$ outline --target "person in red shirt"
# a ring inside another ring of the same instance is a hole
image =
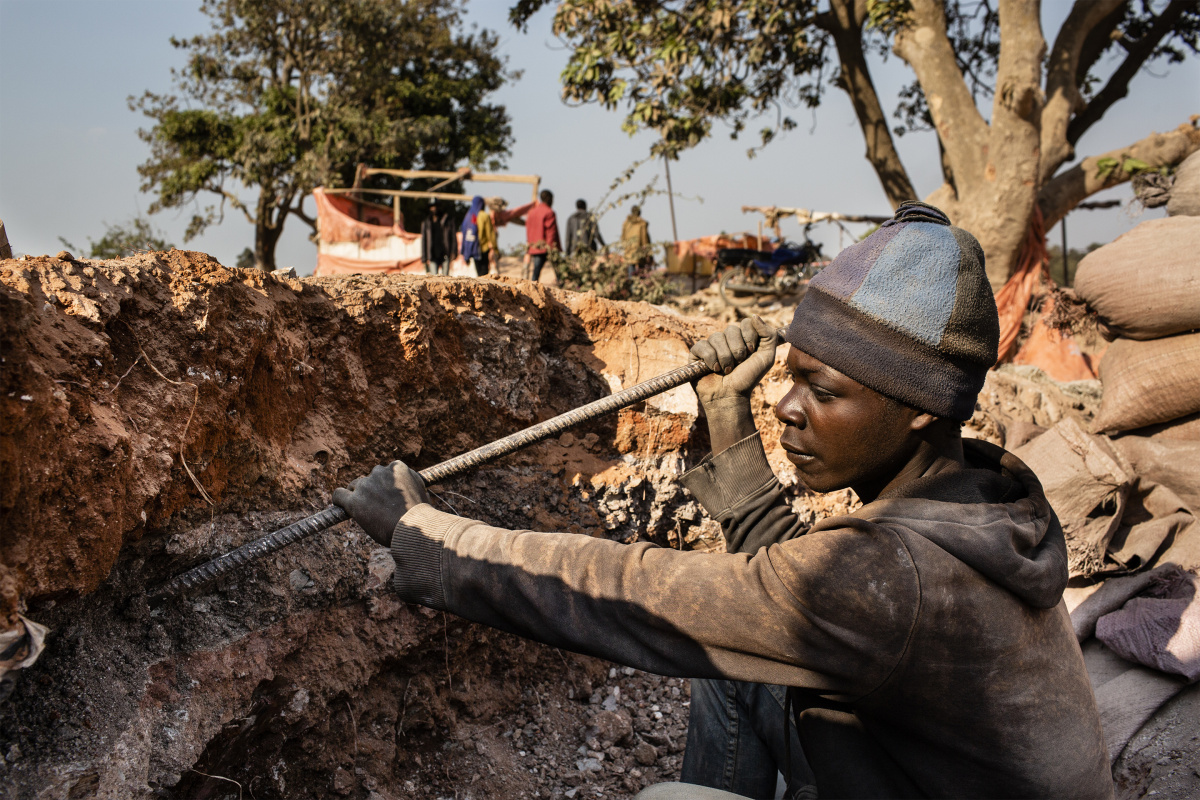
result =
[[[556,216],[552,208],[553,194],[548,190],[542,190],[539,195],[539,202],[526,214],[526,227],[528,250],[532,263],[532,281],[537,282],[551,250],[557,251],[561,249]]]

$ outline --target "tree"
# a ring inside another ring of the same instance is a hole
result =
[[[158,193],[150,212],[192,204],[211,194],[217,202],[197,210],[188,227],[185,241],[222,219],[226,204],[242,214],[255,227],[255,261],[261,269],[275,269],[274,250],[289,214],[316,230],[316,220],[304,213],[304,199],[317,185],[347,186],[359,161],[395,168],[451,169],[463,160],[497,169],[512,140],[505,107],[485,102],[511,76],[497,52],[498,38],[488,30],[462,33],[462,0],[202,0],[202,10],[212,19],[213,33],[170,42],[188,54],[186,67],[172,72],[179,96],[147,93],[129,103],[155,122],[138,135],[151,146],[151,158],[139,167],[143,191]],[[257,199],[246,198],[246,190],[258,189]]]
[[[1022,242],[1037,209],[1047,229],[1088,196],[1127,180],[1137,172],[1169,168],[1200,147],[1196,122],[1072,164],[1076,143],[1127,91],[1137,71],[1152,63],[1176,63],[1196,52],[1200,39],[1200,9],[1195,0],[1077,0],[1047,53],[1038,0],[662,0],[561,0],[552,26],[573,50],[562,79],[567,102],[596,102],[612,109],[626,107],[626,130],[652,129],[662,137],[656,149],[670,157],[708,137],[716,120],[731,124],[735,138],[752,119],[774,111],[774,122],[760,131],[762,146],[795,124],[784,112],[785,107],[817,107],[830,82],[848,93],[866,142],[866,153],[892,206],[916,195],[892,137],[925,126],[937,132],[945,183],[927,198],[981,239],[993,285],[999,286],[1016,266]],[[867,57],[871,51],[899,56],[916,75],[894,111],[901,123],[893,130],[873,83]],[[509,16],[519,27],[551,0],[517,0]],[[1096,72],[1110,54],[1120,61],[1105,81]]]
[[[100,240],[94,241],[89,238],[89,259],[114,259],[126,257],[142,251],[162,251],[174,249],[174,245],[163,238],[163,232],[155,229],[146,218],[139,216],[124,224],[109,225]],[[61,243],[73,251],[79,252],[82,250],[62,237],[58,237]]]

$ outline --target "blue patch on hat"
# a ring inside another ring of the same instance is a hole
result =
[[[922,221],[906,223],[889,242],[871,266],[865,280],[849,300],[849,304],[922,342],[935,347],[939,344],[954,308],[961,252],[952,232],[946,225]]]

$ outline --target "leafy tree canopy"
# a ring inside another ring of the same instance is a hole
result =
[[[511,129],[505,108],[486,99],[512,75],[497,52],[498,38],[486,29],[464,32],[462,0],[203,0],[202,10],[212,19],[212,33],[170,41],[188,54],[186,67],[172,72],[178,94],[147,93],[129,102],[155,123],[138,134],[150,145],[151,158],[139,167],[143,191],[157,193],[151,212],[197,204],[184,238],[188,240],[222,218],[226,204],[244,215],[256,227],[255,258],[260,267],[274,269],[274,248],[289,213],[315,229],[316,221],[304,213],[303,200],[317,185],[346,186],[352,179],[357,162],[395,168],[451,169],[462,161],[497,169],[511,144]],[[217,201],[199,208],[201,195]]]
[[[1038,0],[557,0],[552,30],[572,49],[562,79],[564,100],[624,110],[626,131],[651,130],[661,137],[654,150],[672,157],[710,136],[717,121],[728,124],[735,138],[759,120],[758,148],[795,126],[788,109],[817,107],[831,85],[848,92],[866,141],[867,156],[893,206],[916,195],[892,137],[924,127],[938,132],[945,184],[931,198],[981,238],[995,282],[1012,266],[1036,204],[1048,227],[1089,194],[1131,178],[1126,163],[1143,171],[1169,167],[1200,146],[1195,124],[1100,156],[1106,171],[1089,161],[1059,172],[1075,155],[1075,144],[1128,90],[1130,80],[1144,67],[1176,63],[1196,53],[1200,42],[1200,8],[1194,0],[1077,0],[1050,47],[1042,33]],[[898,56],[915,76],[888,113],[875,90],[867,55]],[[552,0],[517,0],[510,10],[510,20],[520,28]]]

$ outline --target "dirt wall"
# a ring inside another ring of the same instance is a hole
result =
[[[0,261],[0,530],[0,630],[13,625],[18,611],[51,627],[46,651],[0,709],[0,797],[221,797],[249,788],[255,797],[386,796],[409,784],[412,797],[451,794],[474,771],[473,791],[507,796],[540,790],[527,772],[470,765],[483,751],[457,746],[456,730],[493,726],[540,681],[547,696],[587,698],[608,667],[396,602],[387,589],[391,558],[348,523],[277,554],[193,595],[151,609],[142,593],[178,572],[325,505],[332,488],[398,457],[420,469],[682,363],[689,342],[707,328],[643,304],[615,303],[517,281],[375,277],[301,280],[223,266],[202,253],[173,251],[102,263],[41,258]],[[704,549],[720,548],[716,527],[675,482],[704,449],[694,395],[686,386],[433,489],[435,504],[494,523]],[[781,393],[782,376],[775,373],[756,405],[768,425],[767,393]],[[630,790],[657,778],[650,765]]]

